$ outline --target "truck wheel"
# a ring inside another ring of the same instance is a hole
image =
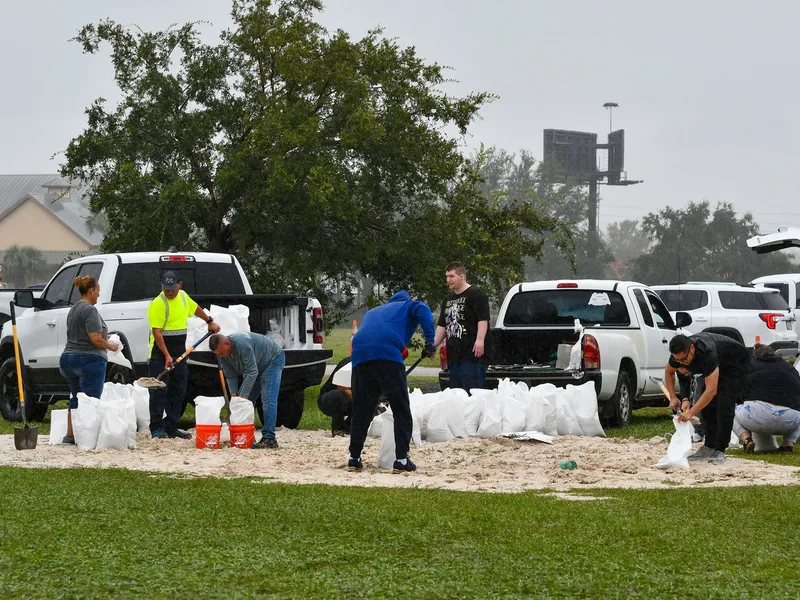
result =
[[[612,426],[621,426],[630,424],[632,418],[633,402],[633,392],[628,372],[622,371],[619,374],[616,389],[613,395],[609,401],[610,417],[609,421]]]
[[[303,413],[305,401],[305,390],[301,388],[283,393],[279,395],[278,404],[278,421],[285,427],[292,429],[296,429],[301,421]]]
[[[19,390],[16,369],[15,358],[8,358],[0,366],[0,412],[5,420],[12,422],[17,422],[22,420],[22,416],[19,399]],[[32,395],[29,386],[25,385],[25,395],[26,401],[25,406],[27,419],[33,421],[35,416],[40,409],[36,401],[37,398]],[[46,414],[47,406],[45,403],[44,411]]]

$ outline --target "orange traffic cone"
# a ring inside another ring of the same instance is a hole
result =
[[[350,346],[350,355],[352,355],[352,340],[358,331],[358,327],[357,322],[356,320],[353,320],[352,325],[351,339]]]

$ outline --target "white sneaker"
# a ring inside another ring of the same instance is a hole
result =
[[[704,442],[704,437],[699,434],[695,432],[695,433],[692,434],[692,443],[700,443]]]
[[[687,460],[691,462],[703,461],[707,461],[711,459],[714,452],[713,449],[706,446],[702,446],[702,447],[692,454],[687,457]]]
[[[726,464],[726,457],[724,452],[720,451],[714,451],[709,460],[709,462],[717,466],[721,466]]]

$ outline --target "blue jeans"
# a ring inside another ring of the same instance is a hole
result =
[[[161,429],[171,434],[176,431],[182,415],[188,380],[188,364],[183,361],[176,365],[174,369],[161,379],[167,384],[165,388],[149,389],[150,399],[149,403],[150,413],[150,427],[151,433]],[[165,367],[165,361],[163,357],[151,357],[149,365],[149,375],[154,378],[161,374]]]
[[[91,397],[99,399],[102,394],[106,373],[107,359],[97,355],[73,352],[62,354],[60,358],[60,372],[68,382],[70,390],[69,409],[78,409],[77,393],[81,392]]]
[[[262,369],[254,385],[250,398],[255,403],[261,397],[264,419],[261,437],[275,439],[275,429],[277,417],[277,407],[280,388],[282,371],[285,365],[285,353],[281,352],[266,367]]]
[[[474,388],[485,388],[485,381],[487,365],[480,363],[464,362],[466,363],[452,363],[448,365],[449,377],[449,388],[461,388],[468,391]]]

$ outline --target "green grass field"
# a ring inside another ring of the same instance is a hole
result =
[[[111,470],[45,470],[0,468],[0,496],[5,500],[0,539],[0,598],[524,598],[689,598],[798,597],[794,534],[800,525],[798,487],[643,491],[591,491],[600,501],[567,501],[535,493],[516,495],[445,492],[435,490],[343,488],[260,483],[245,479],[184,478]]]

